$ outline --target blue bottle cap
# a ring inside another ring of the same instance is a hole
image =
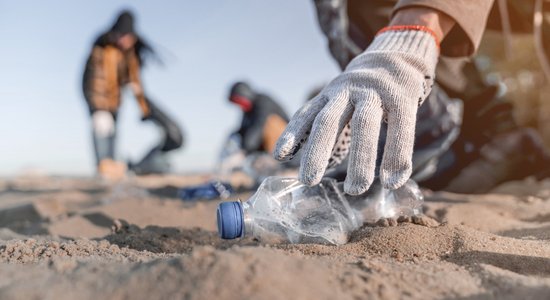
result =
[[[223,202],[219,204],[217,211],[217,218],[218,230],[219,236],[223,239],[233,239],[238,238],[243,236],[244,232],[244,219],[242,210],[242,206],[240,202],[236,201],[237,202]]]

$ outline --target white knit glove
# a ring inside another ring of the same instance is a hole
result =
[[[292,118],[286,129],[278,140],[274,155],[276,159],[284,161],[292,158],[305,143],[301,164],[299,178],[304,184],[311,185],[319,183],[333,154],[344,152],[349,144],[345,138],[338,138],[349,122],[351,126],[351,139],[350,158],[347,175],[344,185],[345,192],[352,195],[358,195],[366,192],[374,180],[378,140],[382,120],[388,120],[387,140],[380,170],[380,180],[385,188],[395,189],[403,185],[411,175],[416,116],[419,105],[425,100],[431,89],[439,53],[438,43],[432,33],[414,29],[384,31],[376,37],[368,49],[351,61],[344,72],[327,85],[316,97],[304,105]]]

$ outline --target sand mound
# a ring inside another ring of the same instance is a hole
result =
[[[170,259],[161,259],[142,264],[125,264],[115,263],[103,264],[95,262],[79,263],[70,271],[59,271],[47,266],[26,266],[26,274],[22,274],[12,266],[2,270],[2,274],[18,274],[18,280],[7,283],[5,279],[0,279],[0,290],[5,298],[20,299],[39,298],[96,299],[99,291],[110,298],[155,299],[237,299],[247,298],[270,299],[307,298],[332,299],[336,296],[344,296],[337,281],[332,280],[326,273],[332,273],[331,268],[325,262],[286,255],[281,251],[263,248],[232,249],[225,251],[217,251],[210,247],[199,247],[187,256]],[[28,280],[34,280],[32,289],[28,289]],[[274,276],[274,274],[292,274],[292,276]],[[296,284],[296,276],[300,277],[300,285]],[[75,282],[79,283],[77,290],[73,286]]]
[[[86,180],[66,179],[52,179],[53,185],[46,184],[49,179],[41,178],[35,186],[30,179],[0,183],[0,216],[10,216],[0,222],[0,298],[19,299],[86,299],[109,298],[154,299],[304,299],[467,299],[546,299],[550,293],[550,183],[510,183],[489,195],[463,195],[437,193],[428,197],[425,210],[428,217],[401,223],[386,221],[359,229],[352,236],[350,243],[339,247],[328,245],[265,245],[252,239],[223,241],[218,238],[214,228],[216,202],[182,203],[163,184],[161,178],[128,182],[120,186],[102,186]],[[170,177],[167,184],[185,180]],[[525,184],[532,191],[526,194]]]
[[[17,263],[33,263],[60,258],[81,259],[81,260],[92,259],[106,259],[110,261],[139,262],[149,260],[160,256],[146,251],[137,252],[127,248],[121,248],[115,244],[112,244],[105,240],[98,241],[84,240],[66,241],[62,242],[56,241],[38,241],[34,239],[27,239],[25,240],[15,240],[9,241],[0,247],[0,262]]]

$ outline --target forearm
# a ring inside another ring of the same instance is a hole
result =
[[[396,12],[389,25],[391,26],[410,25],[419,25],[427,27],[433,31],[440,43],[444,38],[451,30],[456,23],[452,18],[445,14],[432,8],[420,7],[407,7]]]
[[[148,101],[141,90],[138,92],[134,91],[135,96],[139,106],[142,113],[143,118],[146,118],[150,116],[151,114],[151,109]]]

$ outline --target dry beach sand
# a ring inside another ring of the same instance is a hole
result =
[[[215,210],[219,201],[186,203],[174,198],[175,187],[197,184],[205,180],[205,176],[177,176],[132,178],[117,184],[108,184],[89,179],[31,176],[0,180],[0,299],[305,299],[550,299],[550,181],[537,182],[530,180],[508,183],[485,195],[462,195],[446,193],[429,193],[424,210],[427,217],[397,224],[393,222],[381,222],[376,226],[366,226],[354,233],[350,243],[339,247],[324,245],[263,245],[251,239],[230,242],[219,240],[215,231]]]

